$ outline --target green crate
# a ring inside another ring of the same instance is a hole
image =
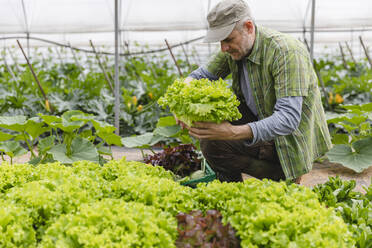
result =
[[[197,184],[203,182],[207,183],[212,181],[216,179],[216,174],[208,164],[204,157],[202,160],[201,168],[204,172],[205,170],[205,176],[201,178],[189,180],[180,184],[183,185],[192,187],[196,187]]]

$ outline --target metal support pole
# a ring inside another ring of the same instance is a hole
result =
[[[119,70],[119,28],[118,21],[119,11],[118,4],[119,6],[118,0],[115,0],[115,74],[114,78],[115,84],[115,89],[114,93],[115,97],[115,103],[114,107],[115,111],[115,128],[116,126],[115,134],[120,135],[120,91]]]
[[[312,0],[312,8],[311,25],[311,48],[310,53],[311,59],[313,62],[314,56],[314,39],[315,23],[315,0]]]

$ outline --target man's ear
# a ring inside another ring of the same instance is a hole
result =
[[[250,34],[255,32],[254,27],[253,21],[251,20],[249,20],[245,22],[244,25],[245,28]]]

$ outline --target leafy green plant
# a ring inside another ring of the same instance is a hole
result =
[[[0,202],[0,246],[5,248],[16,247],[36,247],[36,239],[35,230],[33,229],[31,220],[27,212],[23,207],[16,204],[12,202],[1,199]]]
[[[180,126],[176,124],[175,116],[168,116],[159,118],[155,128],[153,132],[149,132],[141,135],[136,135],[128,137],[122,138],[122,144],[127,147],[132,148],[137,148],[144,149],[148,149],[152,150],[152,147],[157,144],[164,144],[168,145],[173,146],[179,145],[181,143],[188,144],[192,144],[199,148],[199,142],[191,137],[186,130],[182,130]],[[142,152],[143,158],[145,158],[145,154]],[[156,152],[152,151],[154,155]]]
[[[207,79],[202,79],[198,80],[193,80],[187,84],[182,80],[176,80],[167,90],[164,96],[158,100],[159,105],[165,108],[165,107],[169,106],[170,111],[175,114],[177,118],[178,118],[189,126],[191,126],[193,122],[200,121],[206,121],[219,123],[223,121],[231,121],[241,118],[241,115],[238,110],[239,102],[231,90],[227,87],[227,83],[221,79],[212,82]]]
[[[75,247],[129,247],[175,247],[174,242],[176,235],[176,220],[168,213],[162,211],[151,206],[145,206],[144,204],[133,202],[126,202],[116,199],[102,199],[104,200],[90,204],[81,205],[78,212],[73,214],[63,215],[47,230],[39,247],[50,248],[58,246]]]
[[[9,230],[25,230],[29,235],[17,235],[18,240],[12,239],[10,247],[34,244],[39,247],[54,247],[60,243],[73,247],[98,245],[103,247],[133,242],[140,247],[152,246],[159,247],[175,247],[177,236],[176,215],[181,212],[186,213],[198,209],[205,213],[210,209],[217,209],[222,215],[222,222],[225,226],[228,222],[236,231],[236,235],[240,238],[242,247],[262,246],[271,247],[331,247],[352,247],[355,242],[342,219],[334,211],[334,207],[326,208],[320,204],[315,194],[309,189],[292,184],[288,185],[284,182],[279,183],[270,181],[247,180],[243,183],[223,183],[216,181],[207,184],[198,184],[196,189],[183,186],[173,180],[174,175],[160,167],[123,159],[110,161],[103,166],[89,161],[78,161],[69,166],[64,166],[59,163],[40,164],[39,166],[1,164],[0,169],[0,198],[5,200],[3,205],[8,205],[13,210],[3,212],[2,218],[5,228],[0,228],[0,237],[7,235],[5,241],[11,238]],[[123,237],[124,233],[128,234],[126,241]]]
[[[341,127],[332,133],[332,142],[336,145],[326,154],[331,162],[335,162],[340,163],[349,168],[357,172],[360,172],[372,165],[372,133],[371,129],[372,113],[372,103],[368,103],[360,106],[353,105],[349,106],[344,105],[343,107],[348,110],[348,113],[338,117],[327,120],[328,124],[332,123]],[[345,132],[346,133],[339,133],[340,128]]]
[[[111,145],[121,146],[121,142],[120,137],[113,133],[116,128],[104,122],[95,120],[92,115],[88,115],[80,111],[66,111],[61,117],[40,114],[36,117],[28,119],[24,116],[9,117],[5,116],[0,117],[0,127],[4,128],[12,132],[11,134],[3,132],[0,133],[1,140],[6,140],[13,139],[15,140],[0,143],[0,151],[2,151],[11,157],[11,163],[15,156],[19,156],[25,154],[26,150],[22,148],[19,142],[25,142],[31,153],[31,158],[30,163],[35,164],[48,162],[59,161],[65,164],[71,164],[76,161],[83,160],[87,160],[101,163],[105,162],[103,155],[109,155],[112,159]],[[88,125],[94,127],[95,133],[90,129],[82,130]],[[33,147],[37,142],[38,154],[35,153]],[[95,142],[98,140],[101,142],[96,145]],[[108,149],[104,144],[110,145]],[[45,137],[48,133],[50,135]]]
[[[205,185],[199,183],[196,192],[195,198],[200,204],[198,209],[205,211],[209,209],[215,209],[221,212],[223,217],[222,221],[224,224],[229,223],[236,230],[237,234],[241,240],[241,247],[302,247],[306,248],[313,247],[332,247],[336,248],[345,247],[353,247],[355,242],[352,237],[341,217],[336,216],[334,210],[330,208],[326,208],[320,204],[316,196],[310,189],[298,186],[294,184],[288,185],[284,182],[279,183],[266,180],[247,179],[242,183],[222,183],[218,181],[214,181]]]
[[[354,238],[356,241],[356,247],[361,248],[367,248],[372,246],[372,218],[371,214],[372,210],[372,201],[367,196],[371,194],[372,187],[370,186],[366,191],[366,196],[361,193],[353,191],[356,184],[354,180],[344,181],[338,177],[330,177],[328,182],[322,184],[318,184],[313,190],[318,196],[319,201],[323,203],[328,207],[333,207],[348,225],[348,229],[353,233]]]

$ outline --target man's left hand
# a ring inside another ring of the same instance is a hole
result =
[[[235,126],[226,121],[219,124],[211,122],[195,122],[192,127],[187,127],[189,134],[196,138],[200,139],[215,140],[228,140],[249,139],[253,139],[252,131],[249,125],[243,125]]]

